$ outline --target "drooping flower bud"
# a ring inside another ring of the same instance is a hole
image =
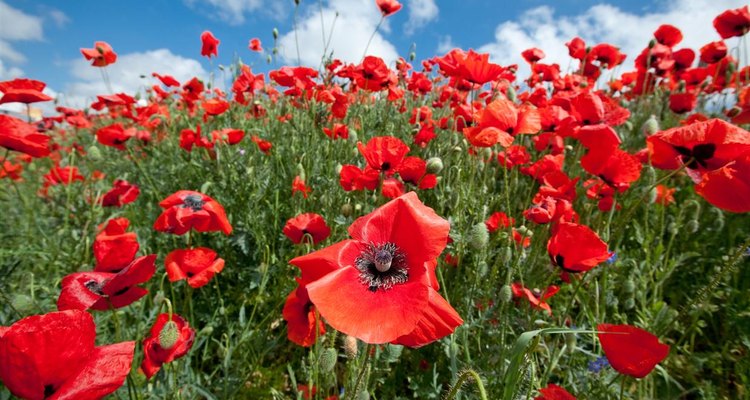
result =
[[[159,334],[158,338],[159,344],[163,349],[168,350],[172,348],[176,343],[179,337],[179,331],[177,325],[174,321],[169,321],[165,323],[165,324]]]

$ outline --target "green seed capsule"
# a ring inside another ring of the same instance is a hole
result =
[[[512,291],[511,286],[506,284],[502,286],[499,293],[499,300],[507,303],[511,301],[512,299]]]
[[[332,348],[326,348],[321,354],[319,360],[319,364],[320,368],[323,373],[330,373],[334,368],[336,364],[338,355],[336,350]]]
[[[442,159],[438,157],[432,157],[427,160],[426,165],[426,172],[429,173],[433,174],[437,174],[443,170],[444,166]]]
[[[486,226],[483,221],[474,225],[471,229],[469,236],[469,243],[471,247],[477,250],[482,249],[488,245],[489,239],[489,233]]]
[[[165,350],[169,350],[173,348],[177,341],[179,337],[179,331],[177,325],[174,321],[168,321],[163,327],[160,332],[158,338],[159,345]]]

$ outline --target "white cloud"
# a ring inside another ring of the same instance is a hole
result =
[[[439,13],[439,9],[434,0],[409,0],[407,4],[408,14],[408,20],[404,27],[404,30],[407,35],[413,34],[417,29],[422,27],[433,20],[437,19]]]
[[[70,21],[69,17],[61,11],[56,9],[49,9],[46,14],[48,18],[52,20],[58,28],[61,28],[68,24]]]
[[[362,59],[365,47],[382,16],[372,0],[329,0],[322,11],[316,6],[308,8],[298,20],[297,33],[301,64],[317,68],[323,56],[325,47],[323,40],[323,35],[330,42],[326,50],[329,55],[333,51],[333,57],[346,62],[357,63]],[[398,57],[395,46],[386,40],[379,31],[373,37],[366,54],[382,57],[387,64],[392,65]],[[293,30],[279,37],[279,53],[283,61],[290,64],[297,64],[297,44]],[[385,32],[389,31],[387,18],[379,29]],[[321,13],[323,22],[321,25]],[[330,32],[333,25],[333,33]]]
[[[518,77],[525,80],[530,70],[521,56],[522,51],[531,47],[537,47],[543,50],[547,56],[542,62],[547,63],[558,63],[564,71],[568,65],[570,58],[564,43],[576,36],[583,38],[588,45],[604,42],[618,46],[628,57],[623,65],[625,70],[632,70],[634,59],[653,37],[653,33],[660,24],[672,24],[682,31],[684,39],[676,48],[689,47],[696,50],[708,42],[720,39],[713,27],[712,22],[717,15],[726,10],[740,7],[746,4],[743,0],[675,0],[669,2],[659,11],[638,15],[624,11],[615,6],[604,4],[593,6],[578,16],[557,16],[553,8],[546,6],[538,7],[525,12],[516,22],[504,22],[496,28],[494,42],[481,46],[477,51],[490,53],[492,61],[503,65],[518,64],[520,68]]]
[[[437,51],[437,55],[442,55],[457,47],[456,46],[452,39],[451,35],[440,36],[438,43],[436,51]]]
[[[16,63],[20,63],[26,61],[26,57],[12,46],[10,42],[29,40],[38,41],[43,40],[42,20],[37,17],[29,15],[8,5],[4,2],[0,0],[0,60],[4,60]]]
[[[275,0],[269,1],[259,0],[184,0],[189,7],[201,9],[205,7],[213,11],[212,16],[220,19],[232,25],[242,25],[245,21],[245,14],[261,11],[278,19],[284,16],[286,7],[283,1]]]
[[[182,83],[194,77],[207,81],[208,74],[197,60],[183,57],[172,53],[166,49],[155,50],[118,55],[117,62],[105,68],[114,93],[122,92],[133,95],[145,88],[149,87],[158,82],[150,76],[154,72],[172,75]],[[71,74],[76,80],[66,86],[59,98],[60,104],[75,107],[83,107],[88,105],[95,99],[96,95],[108,94],[109,92],[103,80],[100,68],[94,67],[82,58],[71,62],[70,67]]]

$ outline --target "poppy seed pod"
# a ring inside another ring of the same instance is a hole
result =
[[[499,299],[502,301],[507,303],[511,301],[513,297],[511,286],[506,284],[501,287],[499,294]]]
[[[357,357],[358,351],[357,339],[352,336],[346,335],[343,342],[343,347],[346,355],[348,359],[353,359]]]
[[[326,348],[321,354],[318,361],[319,365],[321,369],[321,372],[326,373],[330,373],[334,368],[336,364],[337,360],[337,351],[333,348]]]
[[[469,234],[469,243],[473,249],[479,250],[487,246],[489,239],[489,233],[485,224],[483,222],[473,225]]]

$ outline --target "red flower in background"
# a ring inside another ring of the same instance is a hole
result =
[[[176,314],[172,314],[162,313],[157,318],[150,332],[150,336],[144,339],[143,344],[144,359],[141,365],[142,370],[148,379],[158,372],[163,364],[182,357],[189,351],[192,346],[195,336],[195,332],[183,318]]]
[[[750,29],[750,7],[746,5],[746,6],[736,9],[725,11],[716,17],[713,22],[713,26],[723,39],[744,36]]]
[[[678,44],[683,40],[683,36],[680,30],[674,26],[669,24],[661,24],[654,33],[654,36],[658,43],[671,48]]]
[[[402,8],[402,4],[401,4],[396,0],[375,0],[376,4],[380,11],[383,17],[386,17],[392,15],[398,11]]]
[[[0,93],[2,93],[2,97],[0,97],[0,104],[15,102],[27,104],[53,100],[53,98],[41,92],[47,87],[45,83],[37,80],[17,78],[13,80],[0,82]]]
[[[195,191],[181,190],[169,196],[158,204],[165,209],[155,222],[154,230],[181,235],[193,229],[199,232],[207,232],[220,231],[227,235],[231,234],[232,227],[228,220],[223,207],[211,197]]]
[[[521,54],[522,56],[528,63],[533,64],[537,62],[545,57],[545,53],[541,49],[535,48],[531,48],[524,50]]]
[[[607,244],[599,238],[599,236],[587,226],[567,222],[563,222],[555,226],[554,232],[550,238],[547,245],[548,253],[553,264],[568,272],[572,273],[585,272],[595,267],[602,262],[606,261],[611,255],[607,249]]]
[[[139,248],[139,244],[135,232],[127,232],[129,221],[127,218],[115,218],[108,221],[105,227],[95,238],[93,246],[93,251],[96,262],[95,272],[118,272],[130,264],[134,258]]]
[[[50,169],[48,174],[44,175],[44,186],[46,187],[59,184],[66,185],[70,184],[76,181],[83,181],[86,179],[79,173],[78,167],[72,166],[63,167],[55,166]]]
[[[384,136],[380,137],[372,137],[365,146],[359,141],[358,146],[359,150],[366,160],[369,168],[382,172],[387,176],[390,176],[397,172],[406,155],[410,150],[408,146],[399,139],[391,136]]]
[[[519,298],[525,298],[528,300],[532,307],[547,311],[550,316],[553,314],[550,306],[545,300],[555,295],[559,291],[559,287],[554,285],[549,286],[544,292],[541,292],[537,289],[531,290],[518,283],[512,283],[511,288],[514,297]]]
[[[569,51],[569,56],[575,59],[582,60],[586,57],[586,45],[584,41],[579,37],[575,37],[565,44]]]
[[[254,38],[249,41],[249,45],[248,46],[249,50],[256,52],[262,52],[263,50],[260,39],[256,38]]]
[[[330,234],[330,229],[321,215],[314,213],[302,213],[288,220],[283,228],[283,232],[293,243],[298,244],[302,243],[306,235],[309,235],[314,245],[326,239]]]
[[[324,265],[334,267],[334,271],[306,285],[310,299],[322,316],[335,329],[369,343],[384,343],[391,342],[412,347],[420,347],[449,334],[463,322],[453,308],[439,295],[435,275],[436,259],[445,247],[448,239],[449,223],[421,203],[413,191],[388,203],[354,222],[348,230],[353,238],[305,256],[309,264],[300,266],[304,274],[306,269]],[[297,258],[290,263],[298,263]]]
[[[656,336],[642,329],[628,325],[597,324],[598,337],[605,355],[613,368],[620,373],[637,378],[643,378],[653,370],[657,364],[666,358],[669,353],[670,347],[660,342]]]
[[[534,400],[576,400],[576,398],[566,390],[558,385],[552,384],[548,384],[546,388],[538,389],[541,396],[537,396]]]
[[[174,250],[168,254],[165,260],[165,268],[170,282],[174,282],[185,279],[192,288],[199,288],[207,284],[215,274],[220,272],[224,268],[225,262],[223,259],[217,257],[217,253],[209,248],[199,247],[198,248]]]
[[[0,114],[0,146],[10,150],[21,152],[29,155],[33,157],[45,157],[50,154],[50,150],[48,146],[50,137],[40,133],[39,134],[34,126],[16,118],[4,114]]]
[[[459,72],[461,77],[471,82],[482,85],[488,82],[493,81],[499,77],[506,70],[502,66],[489,62],[489,53],[479,54],[470,49],[467,53],[461,54],[457,54],[457,60],[459,63]]]
[[[161,83],[168,87],[179,87],[180,85],[179,81],[176,80],[173,76],[169,75],[161,75],[155,72],[151,76],[155,77],[160,80]]]
[[[89,49],[81,48],[80,50],[85,59],[92,61],[92,66],[99,67],[105,67],[116,62],[117,58],[117,54],[113,50],[111,46],[106,42],[102,41],[98,41],[94,43],[94,48]]]
[[[499,144],[504,147],[508,147],[512,144],[514,135],[536,133],[541,130],[541,117],[535,108],[528,106],[517,107],[514,103],[506,99],[497,99],[489,104],[475,116],[477,122],[476,126],[464,128],[463,132],[469,142],[473,145],[479,147],[490,147],[495,144]]]
[[[132,341],[100,346],[95,345],[96,328],[92,316],[84,311],[70,310],[27,317],[6,328],[0,329],[0,379],[12,394],[23,399],[59,399],[98,400],[114,392],[122,385],[130,371],[135,345]]]
[[[240,129],[224,128],[224,129],[212,131],[211,136],[215,143],[225,143],[231,145],[235,145],[241,142],[245,135],[245,131]]]
[[[495,212],[488,217],[485,223],[490,234],[491,233],[496,231],[499,229],[506,229],[514,224],[514,219],[509,217],[503,212]]]
[[[259,150],[263,152],[264,154],[269,155],[272,147],[272,143],[269,141],[262,139],[259,137],[255,135],[254,134],[251,138],[254,143],[258,146]]]
[[[341,170],[339,183],[345,191],[360,190],[375,190],[379,183],[379,171],[366,167],[364,171],[354,165],[344,165]]]
[[[292,183],[292,197],[298,192],[302,193],[303,198],[307,198],[312,189],[306,185],[303,179],[299,176],[295,176]]]
[[[695,109],[697,105],[698,98],[696,94],[689,92],[683,93],[674,93],[670,95],[669,100],[669,104],[670,110],[677,114],[681,114],[689,112]]]
[[[131,138],[136,136],[136,128],[133,127],[125,129],[119,122],[111,125],[103,127],[97,130],[95,134],[96,134],[97,141],[107,146],[115,147],[119,150],[125,150],[124,142],[125,143]]]
[[[205,31],[200,35],[202,45],[201,50],[201,55],[206,57],[210,59],[213,56],[218,56],[218,46],[221,42],[209,31]]]
[[[660,184],[655,187],[656,194],[655,203],[660,205],[666,206],[675,202],[673,195],[677,188],[668,188],[665,186]],[[748,198],[750,199],[750,195]]]
[[[102,272],[79,272],[70,274],[63,278],[61,292],[57,302],[58,309],[62,311],[71,309],[84,310],[92,309],[97,310],[107,310],[111,307],[116,308],[124,307],[138,300],[147,294],[148,290],[137,285],[147,282],[155,272],[155,263],[156,255],[148,255],[136,259],[118,273]]]
[[[588,172],[599,177],[608,184],[616,188],[625,187],[639,178],[642,166],[638,158],[618,148],[620,140],[615,131],[607,125],[601,124],[600,125],[586,126],[580,128],[577,137],[588,150],[587,154],[582,157],[580,161],[582,167]]]
[[[716,41],[707,44],[700,48],[700,60],[708,64],[714,64],[722,60],[726,55],[728,50],[726,44],[722,41]]]

